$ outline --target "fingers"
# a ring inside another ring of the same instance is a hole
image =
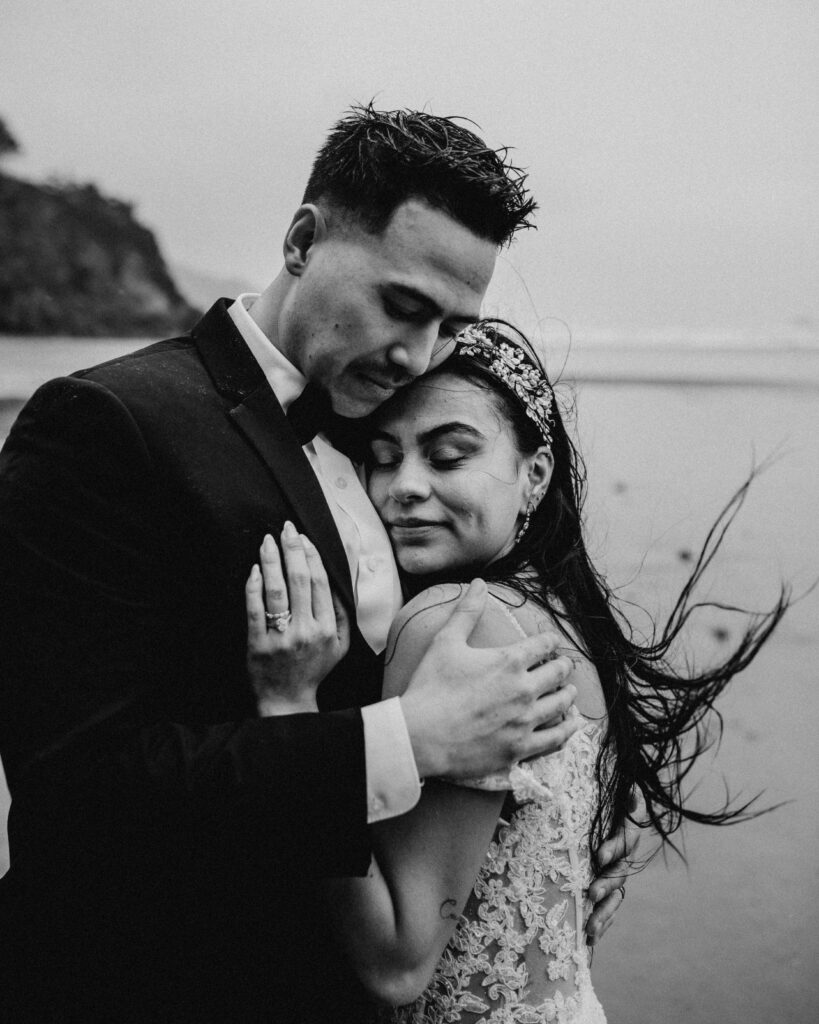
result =
[[[447,642],[459,639],[467,641],[481,617],[485,609],[488,592],[485,581],[478,579],[474,579],[455,604],[451,616],[439,633],[446,636]]]
[[[540,728],[557,725],[566,720],[574,704],[577,694],[577,690],[573,683],[564,683],[562,677],[554,691],[538,698],[534,709],[536,717],[535,728]],[[555,673],[556,677],[562,675],[559,669]]]
[[[514,649],[519,662],[533,673],[537,679],[541,678],[548,682],[549,678],[548,673],[543,671],[551,665],[562,664],[567,668],[563,679],[574,667],[572,660],[564,655],[558,658],[554,657],[556,649],[562,644],[558,634],[547,632],[534,634],[516,643]]]
[[[346,653],[349,648],[350,636],[350,627],[349,618],[343,605],[336,595],[332,592],[331,597],[333,605],[336,625],[336,631],[342,657]]]
[[[278,546],[273,538],[268,533],[265,537],[260,550],[261,569],[264,581],[264,596],[267,611],[273,614],[287,612],[289,605],[288,591],[284,578]]]
[[[564,684],[574,670],[574,664],[568,656],[561,656],[529,670],[531,681],[539,698],[539,704],[545,716],[550,704],[549,698],[566,689]],[[545,717],[541,720],[545,722],[549,719]],[[554,642],[558,638],[551,637]]]
[[[307,563],[307,558],[301,536],[290,521],[286,521],[281,536],[291,613],[297,622],[305,623],[313,618],[311,573]]]
[[[593,946],[598,943],[613,922],[615,914],[622,904],[624,896],[622,888],[618,886],[612,892],[596,905],[586,924],[587,945]]]
[[[317,623],[326,631],[334,631],[336,627],[336,614],[327,574],[320,556],[316,548],[308,538],[302,535],[301,539],[311,583],[311,596],[312,614]]]
[[[537,728],[527,737],[520,760],[526,760],[543,755],[553,753],[563,747],[567,741],[581,726],[581,720],[579,716],[572,714],[567,714],[566,718],[544,728]]]
[[[298,533],[291,522],[287,520],[281,534],[281,547],[284,554],[284,567],[279,551],[279,547],[270,535],[266,536],[260,550],[261,574],[264,584],[264,603],[271,614],[290,611],[296,625],[309,626],[315,622],[325,634],[343,634],[345,647],[349,642],[349,621],[341,604],[337,605],[319,552],[307,537]]]
[[[590,946],[596,944],[610,926],[614,917],[624,898],[624,887],[628,874],[628,864],[619,856],[626,847],[625,832],[621,830],[619,834],[602,844],[597,852],[601,863],[608,865],[601,875],[594,880],[589,887],[588,896],[595,906],[586,924],[587,941]]]
[[[625,828],[601,844],[597,852],[598,861],[602,868],[607,868],[605,875],[618,872],[618,862],[622,861],[628,853]],[[623,864],[621,873],[625,874],[625,864]]]
[[[597,852],[598,860],[606,876],[624,876],[629,872],[630,862],[634,861],[634,857],[641,835],[641,830],[638,824],[627,820],[614,835],[601,844]],[[644,806],[641,793],[637,802],[638,808]]]
[[[255,563],[252,568],[245,587],[245,594],[248,625],[248,640],[251,646],[257,646],[265,637],[267,630],[267,624],[265,614],[265,606],[263,598],[263,579],[259,566]]]
[[[590,899],[594,904],[598,904],[625,884],[628,877],[628,867],[625,861],[619,860],[613,863],[599,876],[589,886],[588,894]]]
[[[626,846],[623,839],[625,833],[621,832],[616,836],[601,845],[598,854],[601,862],[609,865],[603,872],[589,887],[589,898],[595,905],[586,926],[587,943],[593,946],[603,937],[610,926],[626,892],[624,888],[629,872],[629,864],[615,855]]]

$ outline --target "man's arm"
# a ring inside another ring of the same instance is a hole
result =
[[[252,716],[214,721],[212,709],[197,703],[196,682],[169,674],[155,648],[157,638],[174,629],[174,607],[167,594],[183,590],[163,547],[159,471],[130,412],[114,394],[95,382],[71,378],[45,385],[23,412],[0,457],[0,653],[3,669],[0,741],[12,791],[21,809],[36,800],[67,819],[69,805],[86,821],[111,819],[123,830],[163,829],[179,814],[194,830],[215,831],[225,822],[240,836],[255,837],[273,861],[297,862],[305,871],[365,871],[369,856],[362,724],[358,712],[261,720]],[[237,684],[225,679],[225,692]]]

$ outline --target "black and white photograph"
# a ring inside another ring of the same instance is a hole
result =
[[[819,7],[809,0],[435,0],[149,0],[136,4],[7,0],[2,13],[0,120],[0,1024],[799,1024],[819,1018],[819,813],[819,133]]]

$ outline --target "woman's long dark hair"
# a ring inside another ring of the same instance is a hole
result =
[[[693,612],[705,604],[693,601],[694,589],[711,562],[746,495],[751,477],[733,496],[711,528],[692,571],[662,629],[655,629],[653,641],[638,643],[606,583],[589,558],[583,534],[582,514],[586,491],[585,463],[571,440],[555,402],[551,434],[554,467],[547,493],[532,516],[529,526],[508,555],[488,566],[470,566],[456,576],[463,581],[478,573],[486,580],[500,582],[542,606],[576,638],[599,674],[608,714],[607,730],[596,765],[601,797],[589,836],[593,857],[602,841],[634,816],[633,795],[642,794],[646,815],[638,823],[652,825],[665,844],[680,852],[671,838],[685,819],[718,826],[755,817],[754,800],[709,811],[692,809],[684,802],[683,785],[697,758],[721,735],[722,718],[714,702],[733,677],[750,663],[781,619],[789,604],[789,592],[783,587],[775,607],[766,614],[752,615],[734,652],[717,666],[698,674],[679,674],[668,661],[669,650]],[[424,380],[446,371],[489,391],[503,419],[511,424],[521,455],[531,455],[545,442],[518,398],[477,360],[456,353]],[[497,342],[508,339],[526,351],[539,366],[540,362],[523,335],[504,321],[481,321],[480,328]],[[413,591],[434,581],[427,578],[409,581]],[[450,573],[436,575],[436,580],[457,578]]]

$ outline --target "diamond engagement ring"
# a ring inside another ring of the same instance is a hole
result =
[[[291,621],[292,617],[290,609],[282,612],[276,613],[265,612],[265,616],[268,629],[274,629],[281,633],[285,632]]]

